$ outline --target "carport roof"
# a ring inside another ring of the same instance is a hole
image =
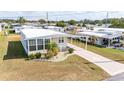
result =
[[[107,31],[88,31],[86,32],[79,32],[78,34],[90,36],[100,37],[103,38],[112,39],[113,38],[122,36],[122,34],[120,33],[118,33],[110,31],[109,32]]]

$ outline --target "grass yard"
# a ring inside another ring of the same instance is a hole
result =
[[[7,41],[7,37],[5,36],[3,36],[3,32],[0,32],[0,62],[1,62],[6,51],[7,42],[5,41]]]
[[[8,60],[4,62],[0,66],[0,80],[103,80],[109,77],[109,75],[100,68],[95,65],[91,63],[86,60],[83,59],[76,55],[72,55],[74,56],[71,56],[67,59],[62,62],[58,62],[54,63],[50,62],[33,62],[21,60]]]
[[[18,35],[9,35],[11,36],[4,37],[4,43],[1,39],[0,42],[0,44],[2,44],[4,45],[0,52],[1,56],[2,54],[0,61],[1,59],[0,68],[0,80],[103,80],[109,77],[109,76],[107,73],[97,66],[80,57],[76,55],[73,55],[69,57],[65,60],[61,62],[41,62],[25,61],[25,59],[26,55],[20,42],[20,36]],[[5,52],[2,52],[3,51]]]
[[[109,48],[99,47],[93,45],[89,45],[89,43],[87,49],[95,53],[99,54],[103,56],[111,59],[121,63],[124,63],[124,51],[120,50],[113,49]],[[73,44],[74,44],[80,47],[85,48],[85,43],[83,42],[77,41],[79,40],[73,40]],[[70,43],[70,40],[69,41]]]

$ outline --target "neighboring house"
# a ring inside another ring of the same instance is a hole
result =
[[[103,28],[97,27],[95,28],[94,29],[94,30],[99,31],[112,31],[113,32],[122,33],[123,36],[122,37],[124,41],[124,28]]]
[[[43,27],[38,27],[26,25],[21,25],[23,26],[15,26],[14,29],[15,33],[19,34],[20,32],[21,34],[21,30],[24,29],[37,29],[35,28],[40,29]]]
[[[33,26],[29,26],[24,25],[20,26],[15,26],[14,29],[15,33],[19,34],[22,29],[28,29],[33,28]]]
[[[6,26],[7,28],[8,26],[8,24],[6,23],[0,23],[0,32],[4,30]]]
[[[19,34],[20,32],[23,28],[22,26],[15,26],[14,28],[13,26],[13,31],[14,29],[15,33]]]
[[[60,49],[60,51],[66,50],[67,46],[67,34],[51,30],[47,29],[22,29],[21,32],[21,42],[24,48],[26,53],[29,55],[33,53],[39,53],[37,52],[43,53],[47,53],[47,47],[50,42],[55,42],[58,46]]]
[[[2,30],[2,24],[0,24],[0,33]]]
[[[93,30],[95,25],[87,24],[86,25],[86,29],[91,30]]]
[[[103,28],[98,27],[94,28],[94,30],[99,31],[109,31],[120,32],[124,33],[124,29],[120,28]]]
[[[79,32],[78,34],[83,36],[80,38],[82,41],[86,41],[87,39],[87,42],[94,44],[100,45],[103,46],[108,46],[108,47],[112,46],[117,43],[120,43],[120,40],[122,36],[122,33],[111,31],[88,31],[90,32],[86,31],[87,32]]]
[[[64,28],[56,26],[44,26],[44,29],[48,29],[57,31],[62,32],[64,32]]]
[[[76,31],[79,32],[91,31],[93,31],[85,28],[87,27],[80,27],[82,28],[77,28]]]
[[[67,26],[67,30],[70,31],[78,29],[77,28],[77,26],[72,25],[68,25],[70,26]]]

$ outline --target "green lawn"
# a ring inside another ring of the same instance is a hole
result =
[[[93,45],[89,45],[89,43],[87,49],[98,54],[102,55],[103,56],[111,59],[121,63],[124,63],[124,51],[115,49],[107,48],[97,46]],[[74,44],[80,47],[85,48],[85,43],[83,42],[81,42],[77,40],[73,40],[73,44]],[[70,40],[69,41],[70,43]]]
[[[65,60],[61,62],[33,62],[33,60],[27,61],[25,59],[26,55],[22,46],[19,40],[20,40],[20,36],[18,35],[13,35],[15,34],[5,37],[4,40],[6,42],[0,41],[0,44],[2,44],[4,45],[2,49],[2,51],[0,51],[1,56],[2,54],[3,59],[0,59],[2,61],[0,65],[0,80],[103,80],[109,77],[109,75],[104,71],[100,68],[94,64],[93,64],[82,58],[76,55],[73,55],[69,57]],[[4,52],[4,53],[2,52],[3,50]]]
[[[19,42],[20,37],[17,36],[19,35],[16,35],[12,34],[8,36],[4,36],[2,32],[0,38],[0,43],[1,47],[0,50],[0,58],[4,60],[18,58],[25,58],[26,56],[26,54],[24,50],[20,41]]]
[[[0,63],[2,58],[3,60],[3,57],[6,51],[7,42],[5,41],[7,41],[7,37],[3,35],[3,32],[0,32]]]

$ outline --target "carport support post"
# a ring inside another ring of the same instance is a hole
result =
[[[86,41],[85,48],[87,51],[87,46],[88,36],[86,36]]]
[[[72,43],[72,36],[71,38],[71,45]]]
[[[29,47],[30,49],[29,44],[29,40],[27,40],[28,47],[27,52],[28,56],[29,54],[30,50]]]
[[[110,39],[108,39],[108,47],[110,47]]]
[[[77,42],[80,46],[81,41],[79,36],[79,38]]]

